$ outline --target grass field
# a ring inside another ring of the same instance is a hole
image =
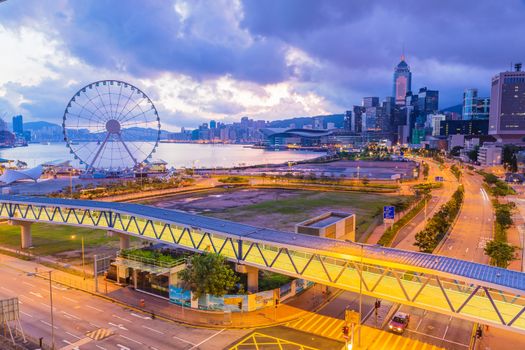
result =
[[[101,230],[94,230],[69,226],[42,224],[33,224],[31,227],[33,248],[30,250],[37,255],[49,255],[68,251],[81,250],[81,236],[84,236],[85,249],[109,244],[118,246],[118,237],[106,237],[106,232]],[[0,245],[11,248],[20,248],[20,227],[6,224],[0,224]]]
[[[251,224],[257,226],[268,227],[283,230],[294,231],[294,224],[330,210],[346,211],[356,213],[357,217],[357,229],[356,233],[357,238],[366,231],[376,216],[382,213],[383,206],[393,204],[403,197],[368,193],[355,193],[303,191],[291,198],[287,198],[264,201],[256,204],[237,207],[218,212],[210,212],[205,215]]]

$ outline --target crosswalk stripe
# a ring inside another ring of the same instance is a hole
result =
[[[401,348],[399,349],[402,350],[403,350],[407,348],[407,346],[411,344],[411,340],[413,339],[408,338],[404,338],[403,337],[404,341]]]
[[[310,324],[315,321],[317,317],[315,315],[311,317],[305,322],[300,326],[301,330],[305,330],[308,326]]]
[[[333,328],[332,329],[328,329],[328,332],[325,336],[329,338],[340,332],[340,333],[342,337],[342,328],[344,324],[344,322],[343,320],[335,319],[335,322],[334,322],[329,325]]]
[[[305,331],[309,332],[312,329],[319,329],[317,328],[313,328],[316,327],[321,321],[323,322],[330,317],[321,316],[317,318],[316,321],[311,324],[307,327],[306,326]]]
[[[393,333],[385,333],[386,339],[382,341],[382,344],[381,348],[376,348],[379,350],[388,349],[389,347],[389,343],[392,337],[393,337]],[[386,349],[385,347],[386,345]]]
[[[335,319],[329,319],[329,323],[325,326],[324,330],[321,330],[318,334],[323,336],[327,336],[326,333],[331,332],[334,326],[337,322],[339,320]]]
[[[321,329],[326,329],[326,327],[324,327],[327,322],[331,321],[331,318],[327,317],[325,317],[322,323],[317,326],[316,330]]]

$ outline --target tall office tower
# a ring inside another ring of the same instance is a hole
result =
[[[324,129],[324,119],[321,117],[315,117],[313,123],[314,127],[313,128],[318,130],[323,129]]]
[[[406,101],[405,98],[407,93],[411,91],[411,76],[410,68],[406,62],[403,54],[401,60],[394,70],[393,81],[393,95],[395,99],[395,103],[399,105],[404,105]]]
[[[386,97],[384,101],[383,101],[381,105],[381,109],[382,109],[380,118],[378,121],[378,126],[380,130],[384,132],[397,131],[397,125],[394,125],[394,118],[395,101],[393,97]]]
[[[344,121],[344,127],[345,131],[353,132],[354,131],[352,128],[352,111],[347,111],[345,112]]]
[[[521,144],[525,143],[525,103],[525,72],[521,71],[521,63],[515,65],[515,71],[511,72],[502,72],[492,78],[491,99],[491,103],[489,121],[489,134],[494,136],[499,142],[506,143],[517,143]]]
[[[365,107],[359,106],[354,106],[353,109],[351,123],[351,131],[357,133],[359,133],[363,132],[363,114],[365,113],[366,109]]]
[[[478,90],[474,88],[464,90],[463,98],[462,119],[465,120],[486,120],[489,118],[490,98],[482,98],[478,97]]]
[[[365,107],[378,107],[379,105],[379,97],[364,97],[362,100],[362,106]]]
[[[215,120],[211,120],[209,125],[210,129],[215,129],[217,126],[217,122]]]
[[[418,105],[418,109],[419,115],[418,122],[425,123],[427,114],[432,114],[438,112],[439,96],[439,91],[435,90],[430,90],[425,87],[424,88],[420,88],[417,101]]]
[[[17,134],[18,135],[22,135],[23,133],[23,116],[21,115],[16,115],[18,116],[13,116],[12,120],[13,128],[13,133]]]

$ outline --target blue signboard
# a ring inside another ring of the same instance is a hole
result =
[[[395,217],[395,207],[393,206],[384,206],[383,215],[383,219],[392,219],[392,221]]]

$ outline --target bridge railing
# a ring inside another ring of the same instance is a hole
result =
[[[82,226],[111,230],[148,239],[176,245],[194,251],[209,251],[219,253],[233,261],[353,291],[359,291],[372,296],[419,307],[475,321],[507,328],[525,333],[525,299],[521,295],[497,286],[459,276],[448,275],[431,270],[407,265],[393,264],[384,259],[350,254],[336,253],[322,249],[314,250],[295,245],[288,245],[267,241],[263,242],[246,237],[220,233],[220,226],[213,232],[205,231],[195,227],[189,227],[168,221],[163,221],[108,209],[93,209],[46,205],[2,203],[0,207],[0,217],[12,219]]]

